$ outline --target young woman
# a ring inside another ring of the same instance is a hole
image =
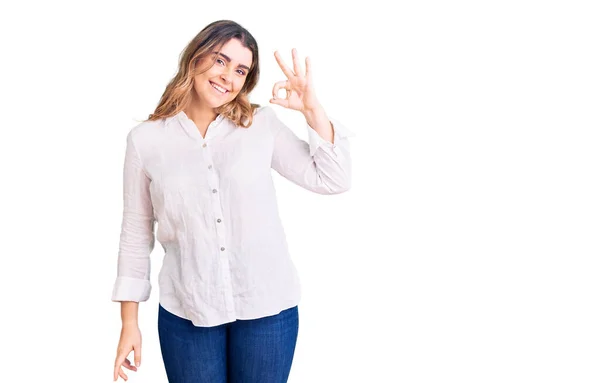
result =
[[[224,20],[209,24],[189,43],[180,56],[179,71],[168,85],[154,113],[145,121],[131,129],[127,137],[123,179],[124,205],[118,260],[118,271],[111,300],[121,303],[122,328],[114,368],[114,380],[128,378],[121,367],[135,371],[141,362],[141,334],[137,323],[138,303],[150,299],[150,255],[155,245],[154,224],[158,223],[156,237],[165,251],[159,282],[158,330],[162,355],[168,380],[173,383],[197,382],[286,383],[290,371],[298,332],[298,308],[300,289],[297,273],[289,254],[283,228],[280,221],[271,169],[303,188],[321,194],[342,193],[350,188],[351,168],[348,137],[354,135],[335,120],[330,120],[316,96],[311,79],[311,65],[307,57],[303,71],[296,51],[292,49],[293,69],[286,66],[277,51],[274,56],[287,79],[274,85],[271,103],[303,113],[308,125],[309,142],[300,139],[279,120],[271,107],[250,104],[248,96],[259,80],[259,54],[256,41],[248,31],[235,22]],[[286,89],[286,98],[278,98],[279,89]],[[135,365],[126,358],[133,349]]]

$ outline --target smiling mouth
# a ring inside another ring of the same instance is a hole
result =
[[[230,92],[226,89],[216,84],[211,81],[209,81],[209,82],[213,88],[214,89],[218,92],[223,95],[228,93]]]

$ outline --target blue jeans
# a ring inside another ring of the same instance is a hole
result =
[[[287,383],[291,367],[299,328],[298,306],[284,310],[276,315],[250,320],[240,320],[213,327],[196,327],[190,321],[172,314],[159,304],[158,327],[161,351],[167,376],[170,383]]]

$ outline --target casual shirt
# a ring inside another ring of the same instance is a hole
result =
[[[326,141],[307,124],[309,142],[302,140],[279,119],[271,106],[263,106],[255,111],[253,122],[249,128],[240,127],[221,115],[211,122],[203,138],[193,121],[182,111],[171,117],[141,123],[131,129],[127,135],[123,177],[123,214],[118,255],[117,275],[112,294],[112,301],[147,301],[150,295],[151,255],[157,238],[165,252],[158,278],[160,303],[165,309],[202,327],[214,326],[241,319],[253,319],[276,314],[300,303],[300,285],[298,275],[289,253],[285,235],[279,215],[271,169],[295,184],[318,194],[336,194],[349,190],[351,182],[351,162],[348,137],[355,135],[335,119],[330,119],[334,130],[334,143]]]

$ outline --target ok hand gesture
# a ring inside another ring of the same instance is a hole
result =
[[[311,64],[307,56],[305,60],[306,64],[306,71],[304,72],[301,68],[296,48],[292,49],[293,71],[284,63],[278,51],[275,51],[274,55],[280,67],[288,80],[275,83],[273,90],[273,97],[270,102],[290,109],[299,111],[303,113],[307,111],[317,109],[319,103],[316,97],[312,82],[311,71]],[[282,88],[286,90],[286,99],[278,98],[278,91]]]

